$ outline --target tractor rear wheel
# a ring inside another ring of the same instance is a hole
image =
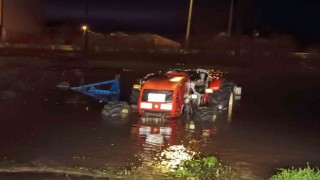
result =
[[[193,120],[196,121],[212,121],[214,122],[216,118],[216,116],[215,109],[210,107],[202,106],[204,107],[200,107],[195,110],[194,109],[193,116]]]
[[[228,81],[223,81],[219,90],[218,91],[214,91],[209,97],[209,106],[214,108],[218,108],[220,110],[224,110],[228,109],[230,102],[230,98],[233,97],[233,89],[235,86],[236,85],[232,82]],[[233,101],[233,98],[232,99]]]
[[[102,115],[106,117],[117,117],[124,118],[128,117],[128,116],[130,112],[130,107],[127,102],[123,102],[119,101],[121,102],[108,102],[104,107],[102,111]]]

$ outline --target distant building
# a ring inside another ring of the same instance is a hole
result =
[[[90,44],[99,48],[99,49],[103,49],[103,47],[106,47],[114,49],[130,49],[137,50],[158,49],[169,49],[176,50],[181,48],[181,44],[170,39],[154,34],[136,34],[132,35],[121,32],[115,32],[105,36],[101,34],[93,33],[91,33],[89,37],[90,41]]]
[[[1,19],[0,23],[2,32],[0,35],[2,35],[2,41],[9,42],[34,42],[39,40],[43,29],[44,19],[43,4],[43,0],[0,0],[0,11]]]

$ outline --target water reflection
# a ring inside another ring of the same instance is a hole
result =
[[[232,113],[225,111],[218,111],[214,113],[212,121],[195,121],[191,118],[183,118],[171,120],[162,119],[146,118],[139,118],[137,122],[133,123],[131,127],[131,132],[137,140],[138,145],[145,154],[154,155],[161,152],[165,148],[175,145],[183,145],[195,151],[199,151],[206,148],[209,144],[214,144],[214,137],[218,136],[221,125],[222,126],[228,125],[230,121],[230,117]]]
[[[181,142],[181,137],[184,130],[183,129],[183,123],[181,119],[177,120],[156,119],[140,118],[137,123],[133,123],[131,132],[137,137],[138,141],[138,143],[142,145],[145,152],[151,151],[160,152],[161,148],[162,147],[166,147],[170,145],[179,144],[177,143]]]

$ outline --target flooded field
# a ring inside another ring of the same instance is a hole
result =
[[[58,82],[67,81],[77,85],[82,81],[89,83],[112,79],[116,73],[121,75],[121,100],[128,101],[130,91],[133,83],[144,74],[159,68],[207,67],[212,67],[209,63],[196,65],[171,63],[167,65],[160,63],[158,67],[151,63],[134,63],[121,69],[116,63],[107,65],[112,68],[91,67],[87,68],[71,66],[65,64],[53,65],[46,61],[39,61],[29,64],[2,60],[0,76],[0,96],[1,100],[0,107],[0,178],[5,179],[44,179],[68,178],[55,171],[51,171],[47,174],[36,174],[36,167],[47,167],[67,169],[75,167],[105,169],[112,167],[125,167],[138,166],[148,157],[153,157],[164,148],[173,145],[188,144],[194,149],[200,151],[203,156],[213,155],[219,158],[223,164],[232,166],[239,175],[236,179],[246,179],[251,180],[266,179],[276,172],[278,168],[305,166],[309,163],[313,167],[320,166],[319,105],[320,72],[315,70],[307,71],[303,68],[284,67],[271,69],[261,67],[257,68],[243,67],[221,68],[229,73],[230,78],[243,87],[243,95],[239,105],[234,110],[231,118],[224,112],[217,112],[217,118],[215,122],[192,122],[192,116],[188,122],[182,118],[169,121],[149,122],[142,119],[134,112],[126,119],[106,119],[101,116],[101,110],[103,105],[93,100],[71,92],[58,92],[53,88]],[[160,131],[164,132],[158,137],[149,135],[151,131]],[[24,168],[31,168],[30,172],[15,174]],[[91,179],[93,177],[84,175],[73,179]],[[66,104],[67,101],[75,103]],[[139,179],[148,178],[144,176]]]

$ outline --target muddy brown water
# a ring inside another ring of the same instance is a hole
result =
[[[100,114],[101,106],[89,100],[87,105],[89,110],[66,108],[62,105],[51,107],[44,106],[43,101],[47,98],[53,98],[51,86],[58,81],[50,79],[42,86],[37,86],[32,92],[22,91],[16,96],[1,100],[0,153],[0,161],[5,167],[22,166],[75,167],[102,168],[138,165],[140,154],[152,156],[168,145],[180,144],[195,140],[194,148],[200,150],[203,156],[215,155],[226,165],[234,167],[239,174],[238,179],[266,179],[276,172],[278,168],[296,167],[305,166],[309,163],[312,167],[320,167],[319,114],[319,101],[320,73],[308,73],[300,71],[289,72],[277,71],[273,72],[246,70],[234,74],[230,73],[234,80],[243,87],[243,95],[239,106],[234,109],[230,122],[225,113],[217,113],[217,122],[207,122],[197,123],[190,130],[191,124],[178,121],[168,125],[174,130],[168,135],[164,135],[164,146],[151,146],[146,142],[146,135],[139,135],[138,130],[140,118],[136,113],[131,114],[129,119],[103,119]],[[104,69],[95,70],[85,69],[87,82],[109,79],[116,73],[121,73],[122,100],[128,100],[131,85],[135,79],[148,71],[124,71]],[[40,175],[24,173],[17,178],[31,179],[41,178],[47,174]],[[18,174],[0,174],[1,179],[16,178]],[[53,74],[61,74],[61,70],[55,69]],[[56,178],[53,174],[48,174],[47,179]],[[160,124],[154,123],[154,127]]]

